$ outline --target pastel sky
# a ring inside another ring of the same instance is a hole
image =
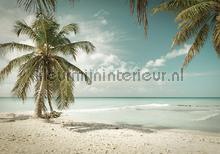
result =
[[[86,40],[90,41],[96,46],[96,50],[93,54],[87,55],[82,52],[78,54],[77,62],[75,62],[69,57],[67,57],[70,61],[83,69],[103,70],[114,71],[118,70],[131,72],[138,69],[142,71],[160,71],[170,73],[175,72],[179,72],[185,56],[192,42],[188,41],[185,45],[171,49],[172,38],[177,31],[177,25],[174,14],[170,13],[162,13],[154,15],[148,14],[149,21],[148,34],[145,39],[143,27],[138,25],[135,17],[130,16],[129,9],[129,4],[127,0],[84,0],[76,1],[75,6],[65,1],[59,1],[56,15],[57,19],[61,25],[72,23],[78,23],[80,27],[80,33],[77,35],[71,35],[69,36],[72,41],[81,40]],[[94,82],[91,86],[84,83],[76,83],[74,92],[76,96],[85,97],[220,97],[220,70],[219,72],[220,61],[212,45],[212,40],[210,37],[201,51],[184,71],[184,81],[174,82],[165,82],[145,81],[135,82],[131,81],[117,82]],[[13,26],[16,20],[25,20],[28,24],[34,19],[34,15],[26,13],[20,8],[16,8],[16,0],[0,0],[0,42],[5,43],[10,41],[14,41],[31,44],[32,42],[26,37],[17,38],[13,31]],[[6,80],[0,83],[0,97],[11,96],[10,92],[16,79],[16,70]],[[0,68],[2,69],[7,63],[11,59],[16,56],[20,55],[20,53],[14,52],[0,58]],[[150,7],[154,6],[160,2],[154,2],[150,0]],[[32,92],[28,93],[31,97]]]

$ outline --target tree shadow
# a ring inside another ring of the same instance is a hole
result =
[[[151,133],[155,132],[154,130],[141,126],[143,125],[138,125],[122,124],[109,124],[97,123],[93,123],[77,122],[68,122],[63,124],[63,127],[68,129],[69,130],[80,133],[90,132],[91,131],[102,130],[106,129],[111,130],[128,129],[137,131],[145,133]]]
[[[13,113],[8,113],[10,114],[5,114],[0,116],[0,122],[15,122],[17,120],[26,120],[31,118],[33,116],[29,115],[19,115],[21,114],[17,115]]]

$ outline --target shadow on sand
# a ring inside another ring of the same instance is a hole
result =
[[[13,113],[10,113],[6,114],[2,114],[0,117],[0,122],[15,122],[17,120],[26,120],[32,117],[31,115],[23,115],[19,114],[21,115],[17,115]]]
[[[91,131],[108,129],[115,129],[113,130],[120,129],[129,129],[141,132],[147,133],[151,133],[155,132],[154,130],[144,127],[141,125],[137,125],[121,124],[109,124],[97,123],[93,123],[77,122],[71,122],[67,123],[64,123],[63,126],[64,127],[72,131],[80,133],[83,133]]]
[[[79,133],[83,133],[91,131],[102,130],[106,129],[110,130],[110,129],[114,130],[123,129],[128,129],[144,133],[152,133],[156,131],[157,130],[165,129],[169,129],[171,128],[159,127],[146,127],[142,125],[135,125],[123,123],[110,124],[98,123],[77,122],[67,121],[69,122],[61,122],[60,120],[54,119],[44,119],[44,122],[48,123],[61,125],[65,128],[71,131],[77,132]],[[30,115],[17,115],[13,113],[8,113],[10,114],[2,114],[0,117],[0,122],[14,122],[18,120],[26,120],[32,118],[34,118]]]

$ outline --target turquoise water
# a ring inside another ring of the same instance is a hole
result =
[[[208,131],[216,132],[220,132],[220,98],[77,98],[74,104],[70,106],[68,110],[63,111],[63,115],[65,115],[73,117],[73,120],[82,121],[96,122],[115,123],[121,123],[143,125],[149,127],[169,128],[186,129]],[[0,98],[0,112],[9,112],[30,111],[34,109],[34,99],[29,98],[23,103],[19,99],[15,98]]]

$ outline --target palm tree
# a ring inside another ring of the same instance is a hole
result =
[[[18,5],[22,7],[27,11],[40,12],[44,12],[42,13],[47,14],[55,11],[56,10],[57,0],[17,0]],[[129,0],[130,2],[130,11],[133,16],[135,9],[136,11],[138,23],[144,27],[145,34],[147,34],[148,21],[147,18],[147,12],[148,0]],[[74,3],[75,0],[68,0],[73,3]]]
[[[194,41],[185,58],[185,60],[183,66],[185,66],[192,60],[194,56],[198,54],[200,49],[204,44],[209,35],[210,31],[212,34],[213,44],[218,55],[220,55],[220,0],[169,0],[169,1],[161,3],[158,7],[154,8],[153,11],[155,13],[162,11],[172,11],[177,12],[177,15],[176,20],[179,24],[179,31],[174,38],[173,42],[173,46],[178,45],[180,45],[193,38],[195,40]]]
[[[18,78],[12,91],[15,95],[23,100],[27,97],[27,92],[29,88],[32,84],[35,84],[35,104],[36,102],[35,113],[36,117],[43,117],[43,112],[46,113],[46,106],[45,102],[46,98],[49,104],[51,112],[53,110],[51,102],[53,97],[57,98],[56,99],[56,104],[59,109],[64,109],[70,105],[70,103],[74,102],[73,87],[73,76],[71,76],[71,72],[77,72],[83,75],[88,84],[90,81],[88,76],[81,70],[77,67],[65,59],[63,56],[67,55],[71,55],[75,60],[78,49],[81,49],[89,53],[94,50],[93,44],[87,41],[71,42],[66,36],[72,32],[76,34],[79,30],[78,25],[73,23],[67,25],[60,29],[60,26],[52,16],[46,16],[42,14],[38,14],[35,21],[30,26],[23,21],[17,21],[15,25],[15,31],[18,36],[25,35],[32,39],[35,45],[33,46],[12,42],[8,43],[0,44],[0,53],[3,54],[7,53],[9,51],[14,51],[14,50],[23,52],[25,51],[30,52],[26,54],[16,58],[10,61],[7,66],[3,68],[0,72],[0,81],[9,75],[14,68],[19,67]]]

